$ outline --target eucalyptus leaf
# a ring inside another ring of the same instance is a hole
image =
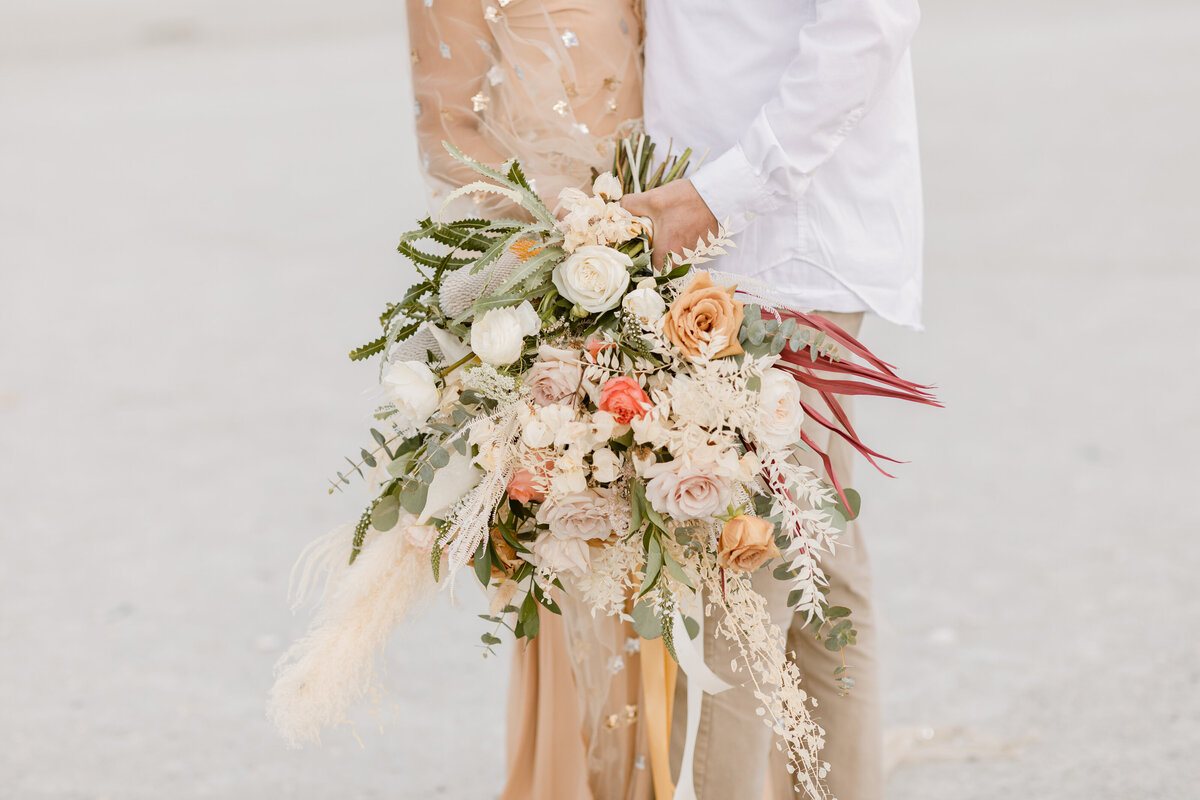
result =
[[[408,512],[415,515],[420,515],[424,509],[427,499],[429,485],[422,483],[409,484],[409,488],[401,491],[400,498],[400,505]]]
[[[386,495],[373,507],[371,514],[371,523],[374,528],[380,531],[387,531],[394,527],[398,521],[400,507],[395,495]]]
[[[643,638],[649,640],[659,638],[662,634],[662,620],[657,614],[652,603],[645,601],[635,605],[632,612],[632,625],[636,633]]]
[[[442,447],[438,447],[430,453],[429,462],[433,468],[438,469],[444,468],[449,462],[449,452]]]

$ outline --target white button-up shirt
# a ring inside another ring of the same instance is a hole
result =
[[[715,266],[768,284],[803,308],[832,311],[870,311],[899,324],[920,328],[923,220],[915,105],[909,43],[920,17],[917,0],[646,0],[645,118],[647,130],[663,149],[667,140],[711,156],[690,178],[718,220],[727,224],[737,246]]]

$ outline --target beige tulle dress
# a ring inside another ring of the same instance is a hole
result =
[[[520,159],[536,191],[552,206],[561,188],[588,186],[594,169],[605,170],[611,161],[614,140],[636,128],[641,114],[641,15],[638,0],[407,0],[416,119],[422,165],[435,216],[451,190],[477,177],[449,156],[441,144],[445,140],[479,161],[496,165],[514,156]],[[515,643],[508,701],[508,779],[501,800],[649,800],[653,795],[646,737],[640,713],[639,639],[617,616],[594,619],[581,606],[564,600],[562,618],[543,611],[539,634],[531,644]],[[511,216],[519,211],[485,195],[462,199],[443,211],[443,216]]]

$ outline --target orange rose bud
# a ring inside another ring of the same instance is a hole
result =
[[[694,359],[700,356],[704,348],[714,341],[724,342],[724,347],[716,353],[715,358],[744,353],[737,338],[744,319],[743,304],[734,298],[735,287],[715,286],[707,272],[698,270],[689,286],[675,299],[663,320],[664,331],[670,341],[688,357]]]
[[[718,564],[725,568],[740,571],[754,571],[768,560],[781,555],[774,541],[774,524],[766,520],[750,515],[737,515],[725,523],[718,542]]]
[[[654,405],[636,379],[626,376],[619,376],[609,379],[602,389],[597,405],[599,409],[612,415],[619,424],[626,425],[634,418],[645,416]]]

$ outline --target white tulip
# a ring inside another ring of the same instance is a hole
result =
[[[440,394],[437,384],[437,377],[424,362],[404,361],[390,365],[382,378],[382,385],[388,399],[396,408],[398,412],[393,419],[400,428],[410,430],[424,424],[440,405]]]
[[[629,256],[613,248],[599,245],[580,246],[566,259],[555,267],[552,274],[552,280],[561,295],[589,313],[599,313],[616,307],[630,282],[629,270],[634,266]]]
[[[493,309],[486,312],[475,320],[471,326],[470,339],[471,350],[483,361],[494,366],[504,366],[519,360],[524,348],[524,338],[538,333],[540,329],[540,319],[530,303],[526,301],[517,306]]]
[[[619,477],[621,465],[621,458],[610,449],[606,447],[595,451],[592,455],[593,478],[600,483],[610,483]]]
[[[763,374],[759,394],[759,411],[756,438],[773,450],[784,450],[800,440],[801,428],[804,417],[800,404],[801,392],[799,384],[792,376],[781,370],[769,369]]]

